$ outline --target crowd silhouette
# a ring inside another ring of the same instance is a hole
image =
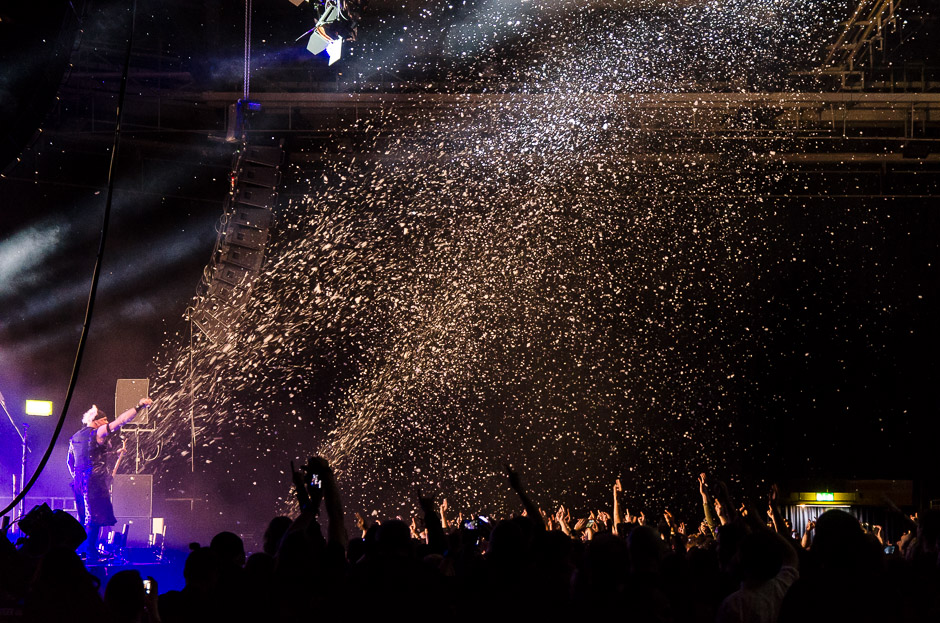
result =
[[[683,523],[667,510],[658,518],[632,514],[623,504],[620,480],[612,484],[612,507],[573,519],[564,506],[547,513],[534,502],[518,474],[506,466],[507,482],[519,499],[519,513],[503,518],[455,515],[447,503],[415,493],[420,512],[408,522],[398,518],[369,522],[355,512],[356,531],[350,539],[344,524],[345,513],[334,473],[326,461],[315,456],[298,470],[291,466],[299,510],[295,518],[273,517],[265,531],[262,550],[247,557],[242,538],[231,532],[219,532],[206,547],[193,543],[183,570],[185,588],[160,594],[156,581],[130,569],[111,576],[104,591],[75,551],[85,538],[80,525],[64,512],[37,507],[20,522],[25,536],[16,543],[0,538],[0,621],[128,623],[359,620],[399,620],[426,616],[445,621],[589,619],[609,615],[623,621],[692,623],[828,621],[899,623],[940,621],[940,510],[927,510],[904,518],[902,533],[892,541],[878,525],[869,529],[847,512],[833,508],[797,531],[782,517],[776,486],[760,501],[735,504],[726,485],[698,476],[703,518],[699,524]]]

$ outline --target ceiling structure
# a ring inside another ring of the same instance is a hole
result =
[[[702,154],[714,154],[732,143],[759,159],[783,162],[813,178],[840,167],[878,180],[858,190],[861,195],[929,195],[936,192],[940,112],[940,77],[920,44],[936,30],[936,18],[910,1],[902,14],[897,0],[863,1],[830,45],[830,55],[815,67],[792,67],[787,91],[742,90],[720,79],[688,84],[679,92],[625,92],[602,85],[580,97],[587,108],[598,102],[623,108],[623,115],[611,132],[648,132],[701,145]],[[232,88],[241,81],[240,67],[232,68],[242,27],[233,8],[217,3],[163,3],[157,8],[141,2],[130,60],[124,137],[128,171],[147,169],[145,160],[213,149],[227,163],[226,150],[218,143],[235,132],[232,108],[242,94]],[[355,119],[403,114],[402,132],[415,133],[410,116],[448,107],[460,107],[468,115],[484,115],[502,102],[540,107],[555,94],[525,91],[501,74],[469,81],[438,80],[461,70],[438,49],[433,72],[407,77],[407,67],[386,68],[352,81],[343,71],[298,55],[298,49],[271,51],[256,42],[251,98],[263,106],[249,127],[249,135],[289,137],[294,154],[321,143],[319,150],[356,150]],[[27,141],[52,140],[70,149],[26,149],[4,169],[7,179],[62,184],[99,184],[112,128],[130,11],[116,12],[112,6],[86,3],[80,33],[50,114]],[[288,39],[284,34],[298,19],[299,10],[287,3],[254,8],[253,40]],[[375,3],[372,20],[405,21],[418,7]],[[74,35],[76,16],[65,14],[58,41]],[[915,172],[921,181],[908,189],[904,180]],[[229,61],[222,61],[211,49],[228,50]],[[61,43],[48,53],[62,61]],[[340,136],[345,139],[328,145],[322,139]],[[200,36],[190,36],[197,23],[202,23]],[[48,79],[35,91],[48,93]],[[44,108],[30,104],[29,113]]]

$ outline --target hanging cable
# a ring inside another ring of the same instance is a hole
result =
[[[195,421],[195,405],[194,388],[193,384],[194,380],[194,369],[193,358],[194,336],[192,314],[192,308],[190,308],[189,314],[190,334],[189,357],[189,376],[188,380],[190,409],[191,439],[191,472],[195,473],[196,432]]]
[[[250,65],[251,43],[251,22],[252,0],[245,0],[245,30],[244,53],[244,67],[243,90],[243,99],[246,103],[249,99],[250,87]]]
[[[86,308],[86,312],[65,400],[50,442],[38,466],[29,480],[9,504],[0,512],[0,516],[5,515],[23,499],[39,477],[46,465],[64,425],[65,419],[75,387],[91,323],[98,284],[100,276],[113,199],[115,171],[120,143],[121,126],[136,18],[136,0],[133,0],[131,9],[129,31],[116,113],[116,121],[110,162],[108,172],[108,188],[95,265]]]

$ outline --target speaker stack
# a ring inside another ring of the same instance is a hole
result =
[[[127,547],[144,547],[148,545],[153,515],[153,489],[152,474],[118,474],[114,476],[112,487],[112,502],[117,524],[113,527],[116,531],[120,532],[124,524],[129,524]]]
[[[258,146],[244,145],[236,154],[231,176],[232,188],[227,200],[220,233],[212,259],[205,271],[191,316],[193,322],[215,344],[225,344],[231,340],[229,330],[237,321],[247,304],[253,282],[260,273],[278,194],[277,189],[281,179],[280,168],[284,158],[283,146]]]

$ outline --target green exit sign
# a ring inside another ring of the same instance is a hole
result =
[[[822,493],[816,492],[816,502],[830,502],[834,501],[834,493]]]

